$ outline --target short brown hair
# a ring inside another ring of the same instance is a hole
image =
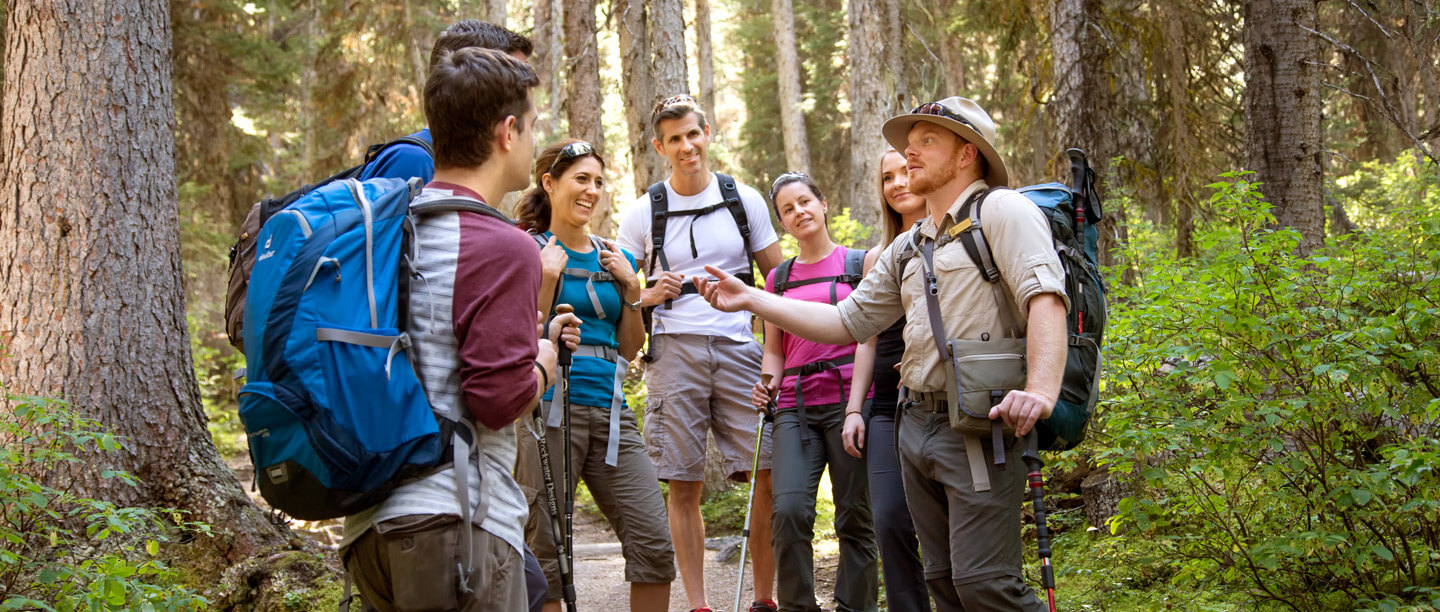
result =
[[[510,116],[521,118],[531,107],[530,89],[538,85],[540,81],[529,65],[501,51],[471,47],[444,54],[431,71],[424,90],[424,105],[426,120],[431,131],[436,168],[477,167],[489,159],[493,142],[493,128]]]
[[[453,52],[466,47],[474,47],[497,50],[512,55],[518,52],[528,58],[533,52],[533,43],[526,37],[500,26],[479,20],[470,19],[456,22],[444,30],[433,45],[429,64],[433,68],[447,52]]]
[[[589,153],[557,161],[562,150],[568,145],[584,141],[573,138],[567,138],[552,144],[542,150],[536,159],[532,177],[534,186],[522,194],[515,207],[517,224],[523,229],[539,234],[549,230],[552,210],[549,194],[544,190],[542,177],[547,174],[552,175],[552,180],[559,179],[571,167],[585,157],[594,157],[604,169],[607,163],[598,149]]]
[[[693,113],[697,117],[700,128],[705,129],[707,125],[707,117],[705,112],[701,109],[696,101],[688,95],[680,94],[657,101],[652,110],[652,128],[657,139],[663,138],[659,128],[660,123],[665,120],[682,118]]]

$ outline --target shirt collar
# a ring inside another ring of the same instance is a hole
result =
[[[950,204],[942,221],[941,226],[937,227],[934,222],[932,217],[926,216],[918,231],[925,237],[934,239],[942,229],[948,228],[956,223],[956,219],[964,203],[974,194],[989,187],[983,179],[974,181],[962,191],[955,201]]]

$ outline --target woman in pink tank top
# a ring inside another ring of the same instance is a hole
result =
[[[840,556],[835,585],[835,602],[840,610],[875,610],[878,593],[877,551],[869,501],[867,469],[859,451],[864,427],[854,427],[851,441],[842,439],[848,418],[861,424],[871,392],[875,344],[824,345],[798,338],[766,322],[762,371],[778,383],[773,390],[757,382],[752,400],[760,407],[778,390],[777,411],[772,436],[773,460],[772,476],[773,496],[772,543],[779,572],[777,590],[780,610],[820,611],[814,591],[812,538],[814,534],[816,498],[822,474],[829,468],[835,508],[834,530],[840,541]],[[771,271],[765,289],[787,297],[832,304],[848,296],[863,276],[864,251],[836,245],[826,227],[828,204],[811,177],[800,173],[782,173],[769,192],[783,227],[799,241],[800,253]]]

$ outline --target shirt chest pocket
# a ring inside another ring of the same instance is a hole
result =
[[[935,250],[935,266],[936,284],[939,289],[940,314],[946,319],[946,331],[958,324],[958,318],[968,317],[978,311],[994,309],[994,300],[983,276],[965,249],[965,245],[957,240]],[[905,312],[910,317],[925,317],[929,321],[929,311],[926,306],[923,256],[917,255],[912,265],[907,266],[903,285],[916,296]]]

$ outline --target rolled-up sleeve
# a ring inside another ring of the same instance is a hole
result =
[[[1004,190],[995,193],[993,200],[985,203],[982,215],[984,231],[991,246],[995,263],[1013,293],[1012,297],[1022,316],[1028,316],[1029,299],[1044,293],[1053,293],[1060,297],[1068,310],[1069,302],[1065,290],[1065,273],[1055,249],[1049,224],[1039,209],[1019,192]]]
[[[840,317],[852,337],[858,342],[868,341],[893,324],[905,313],[901,298],[899,276],[894,267],[896,246],[909,242],[909,231],[897,238],[880,253],[871,269],[854,292],[838,304]]]

